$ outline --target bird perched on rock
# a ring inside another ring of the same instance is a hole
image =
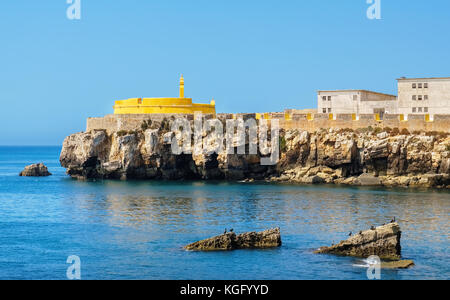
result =
[[[349,236],[352,236],[352,232],[351,233],[350,231]]]
[[[360,236],[362,233],[362,231],[359,231]]]
[[[396,217],[394,215],[394,217],[391,221],[390,223],[395,223],[396,221]]]
[[[370,229],[372,230],[375,230],[375,227],[373,226],[372,225]]]
[[[224,232],[225,235],[227,233],[227,229],[225,229]]]
[[[233,227],[231,230],[230,228],[230,232],[233,232],[234,231]]]

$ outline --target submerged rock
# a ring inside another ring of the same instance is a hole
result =
[[[381,262],[381,268],[386,269],[405,269],[415,265],[413,261],[411,260],[401,260],[397,261]]]
[[[378,255],[381,259],[394,260],[399,260],[401,256],[401,247],[400,243],[401,233],[399,223],[391,223],[369,230],[363,231],[336,245],[329,247],[321,247],[314,253],[325,254],[332,254],[348,256],[364,257],[366,258],[373,255]]]
[[[19,175],[19,176],[30,177],[44,177],[53,175],[48,171],[48,169],[44,164],[40,163],[36,164],[35,164],[27,166],[25,168]]]
[[[237,235],[233,232],[226,233],[221,235],[210,238],[193,243],[184,247],[184,249],[194,251],[226,251],[240,249],[257,249],[272,248],[281,246],[281,236],[279,227],[259,232],[249,232]]]

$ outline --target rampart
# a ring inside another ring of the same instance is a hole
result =
[[[229,119],[244,118],[244,120],[249,118],[273,120],[278,118],[281,129],[299,129],[314,132],[321,129],[349,129],[356,130],[370,127],[375,128],[397,128],[400,130],[406,129],[410,132],[419,131],[427,131],[450,132],[450,115],[409,115],[387,114],[381,119],[378,114],[366,114],[362,115],[348,114],[339,114],[335,115],[331,114],[291,113],[255,113],[253,114],[230,114],[204,115],[208,118]],[[168,120],[178,117],[184,117],[189,120],[193,120],[194,116],[191,114],[131,114],[127,115],[108,115],[104,117],[96,118],[88,118],[86,131],[97,130],[106,130],[108,133],[120,131],[133,131],[141,129],[143,122],[150,120],[156,122],[160,122],[166,118]]]

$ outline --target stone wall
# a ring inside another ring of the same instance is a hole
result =
[[[280,127],[284,129],[299,129],[311,132],[321,129],[360,129],[369,127],[390,128],[406,129],[410,132],[419,131],[427,131],[450,132],[450,115],[435,115],[432,117],[428,115],[410,115],[406,116],[389,114],[384,116],[383,120],[379,120],[379,116],[372,114],[364,114],[357,116],[353,114],[340,114],[334,115],[330,114],[268,113],[263,114],[217,114],[215,117],[222,119],[244,118],[244,120],[250,118],[261,119],[259,118],[274,119],[280,120]],[[185,117],[189,120],[193,120],[193,115],[182,115],[152,114],[150,115],[145,114],[141,115],[108,115],[104,117],[88,119],[86,131],[99,130],[105,130],[109,133],[121,131],[132,131],[139,130],[143,122],[149,120],[160,122],[165,118],[169,120],[180,116]],[[215,115],[207,115],[207,118],[211,118]]]

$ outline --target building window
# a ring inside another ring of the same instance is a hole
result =
[[[328,101],[331,101],[331,96],[328,96]]]
[[[428,113],[428,107],[425,107],[424,110],[425,113]]]
[[[417,100],[417,96],[415,95],[413,95],[412,98],[413,101]]]
[[[332,109],[330,108],[328,108],[328,113],[331,113]]]
[[[327,111],[327,109],[325,108],[323,108],[323,113],[326,113]]]
[[[418,86],[418,88],[422,88],[422,83],[419,83]]]
[[[412,85],[413,90],[414,89],[416,88],[416,84],[414,82]]]
[[[418,110],[418,112],[422,112],[422,107],[419,107]]]
[[[327,97],[326,96],[322,96],[323,101],[326,101],[327,99]]]
[[[422,95],[419,95],[418,98],[419,101],[422,101],[423,99]]]
[[[416,112],[416,108],[414,106],[412,109],[413,114],[414,113]]]
[[[424,100],[428,100],[428,95],[424,95]]]
[[[424,83],[424,88],[428,88],[428,83]]]

